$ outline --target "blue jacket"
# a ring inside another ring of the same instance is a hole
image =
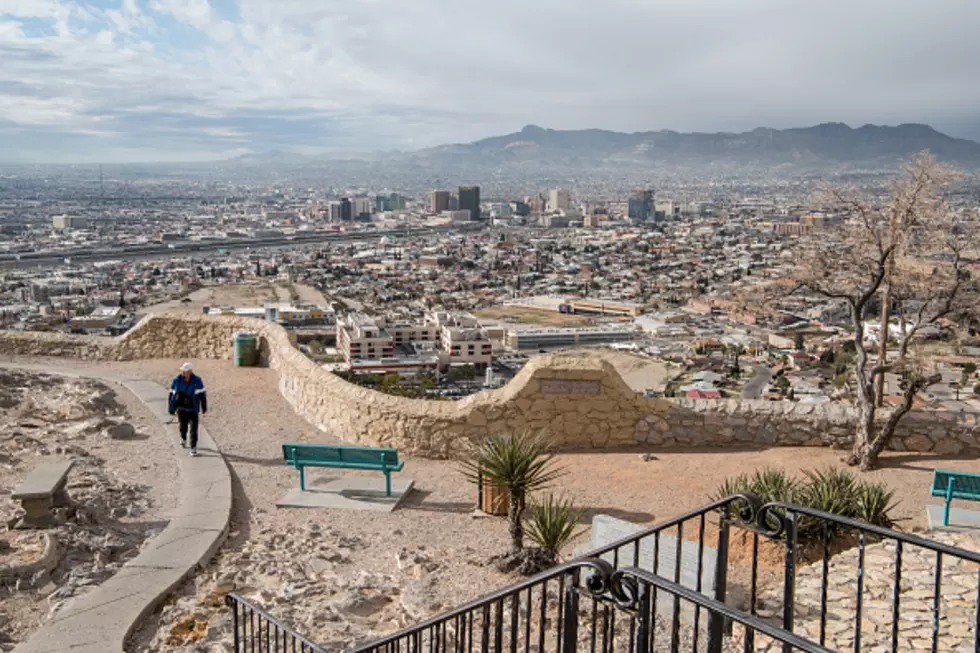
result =
[[[175,377],[172,383],[169,398],[169,405],[168,410],[172,414],[178,410],[207,413],[207,399],[204,385],[201,378],[192,373],[189,380],[185,381],[182,374]]]

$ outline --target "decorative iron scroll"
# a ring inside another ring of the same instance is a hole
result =
[[[781,506],[770,504],[763,504],[761,497],[755,494],[747,492],[733,495],[733,501],[729,504],[733,509],[736,520],[745,527],[755,531],[764,536],[774,539],[780,539],[786,531],[786,517]]]

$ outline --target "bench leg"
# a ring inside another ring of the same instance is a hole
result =
[[[390,474],[389,470],[384,472],[386,479],[386,496],[389,497],[391,496],[391,489]]]
[[[304,467],[300,467],[299,469],[300,475],[300,481],[301,491],[305,491],[305,482]]]
[[[946,498],[946,502],[944,514],[944,526],[948,526],[949,518],[950,507],[952,499],[953,492],[953,488],[955,480],[954,478],[950,478],[948,482]]]

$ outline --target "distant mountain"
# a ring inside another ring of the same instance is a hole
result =
[[[534,164],[573,168],[673,164],[689,167],[743,165],[818,168],[829,166],[868,166],[893,167],[899,159],[927,148],[939,159],[972,168],[980,166],[980,144],[968,140],[952,138],[926,125],[906,124],[895,126],[865,125],[856,129],[842,123],[827,123],[805,128],[782,129],[758,128],[744,133],[680,133],[669,130],[629,133],[593,129],[568,131],[547,129],[533,125],[526,126],[520,132],[489,138],[466,144],[443,145],[409,154],[410,158],[420,164],[497,166],[509,164]]]

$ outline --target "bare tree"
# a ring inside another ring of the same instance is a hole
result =
[[[801,264],[797,287],[846,303],[856,352],[854,375],[859,418],[848,463],[866,470],[876,467],[879,455],[890,442],[901,419],[911,410],[915,396],[940,378],[918,353],[916,343],[923,328],[965,318],[977,310],[980,286],[967,267],[965,248],[976,244],[969,234],[974,224],[959,220],[943,199],[957,172],[939,164],[925,151],[910,159],[885,202],[875,202],[844,188],[826,188],[821,201],[844,217],[840,238],[821,237]],[[887,286],[882,314],[890,318],[880,324],[878,358],[874,363],[869,358],[875,347],[868,344],[865,321],[871,313],[873,298]],[[893,410],[881,408],[876,398],[887,373],[899,374],[903,380],[901,399]],[[890,334],[894,339],[891,352],[887,351]]]

